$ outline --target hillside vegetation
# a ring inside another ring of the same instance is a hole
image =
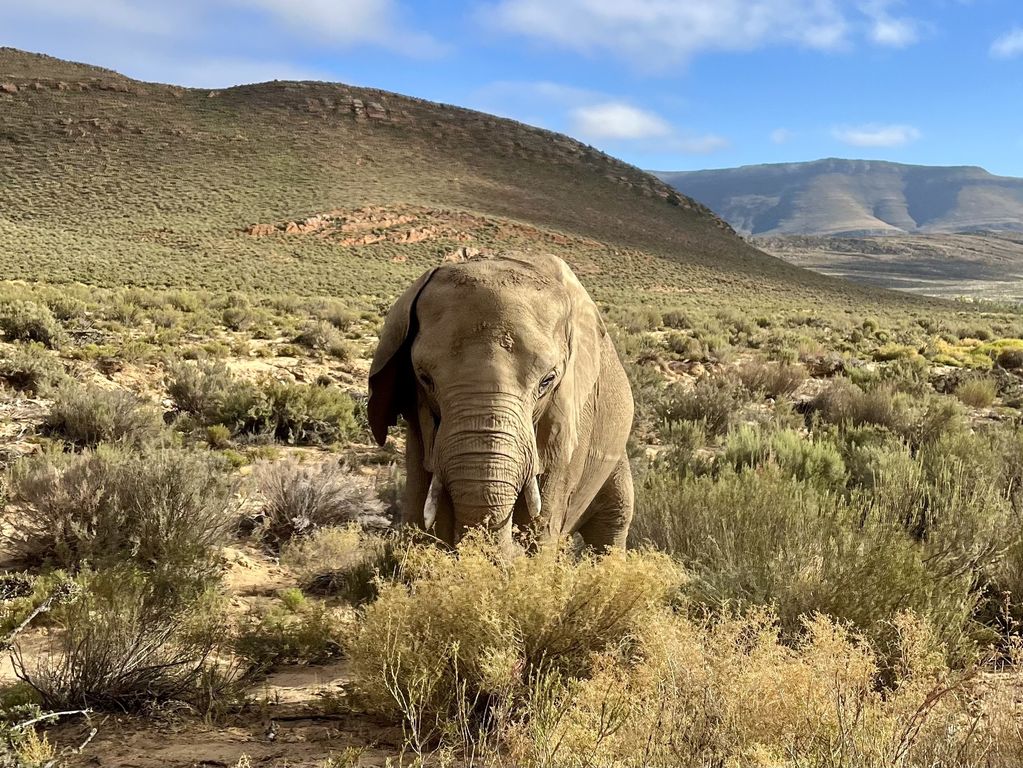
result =
[[[857,286],[796,268],[752,248],[707,211],[649,176],[564,137],[469,111],[336,84],[274,83],[209,92],[138,83],[106,71],[5,49],[0,55],[0,295],[1,638],[14,644],[12,664],[0,670],[0,765],[343,767],[389,765],[543,766],[1016,766],[1023,762],[1018,665],[1023,611],[1023,318],[1014,306],[944,302]],[[508,562],[480,535],[449,553],[423,534],[394,528],[402,487],[400,436],[378,449],[368,433],[365,374],[391,297],[429,264],[507,249],[564,255],[598,300],[635,392],[636,420],[629,447],[638,503],[628,552],[580,555],[568,542]]]
[[[1023,230],[1023,179],[994,176],[981,168],[920,166],[878,161],[829,159],[810,162],[759,165],[717,170],[657,173],[660,178],[710,207],[744,235],[859,235],[954,232],[982,230]]]

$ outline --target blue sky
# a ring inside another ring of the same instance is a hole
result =
[[[0,43],[109,67],[140,79],[207,87],[276,79],[321,79],[370,86],[491,112],[567,133],[646,169],[681,170],[837,156],[947,165],[980,165],[998,174],[1023,176],[1023,2],[1019,0],[464,0],[460,2],[389,0],[0,0]]]

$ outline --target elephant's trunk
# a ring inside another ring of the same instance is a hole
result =
[[[423,518],[436,513],[437,501],[445,490],[452,504],[454,541],[458,541],[468,528],[483,527],[496,533],[501,541],[510,544],[514,509],[521,495],[531,515],[539,515],[539,488],[536,480],[535,441],[531,419],[527,419],[520,400],[492,394],[485,403],[474,402],[472,406],[445,413],[440,425],[436,445],[437,457],[435,473]]]

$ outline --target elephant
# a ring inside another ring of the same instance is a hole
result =
[[[375,439],[381,447],[401,414],[407,423],[406,484],[402,522],[430,530],[440,540],[454,547],[470,529],[488,529],[504,550],[521,553],[523,539],[534,544],[578,533],[589,548],[624,547],[633,512],[633,481],[625,444],[632,426],[634,405],[628,378],[597,307],[568,265],[553,255],[502,254],[446,263],[427,270],[396,300],[386,317],[369,373],[368,419]]]

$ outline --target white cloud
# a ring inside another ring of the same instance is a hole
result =
[[[997,39],[992,44],[989,51],[993,57],[1007,59],[1019,56],[1023,53],[1023,27],[1015,27]]]
[[[46,41],[47,51],[59,47],[87,50],[99,40],[104,40],[104,55],[97,63],[141,54],[143,67],[147,60],[171,62],[175,60],[195,64],[206,58],[245,63],[273,74],[268,68],[287,58],[287,52],[303,54],[311,47],[330,50],[369,45],[386,48],[402,55],[431,56],[443,52],[443,45],[424,32],[412,28],[400,0],[152,0],[35,0],[5,8],[4,23],[8,38]],[[278,77],[283,78],[296,67],[284,64]],[[173,73],[169,71],[158,79],[169,80]]]
[[[399,9],[393,0],[272,0],[226,0],[239,7],[262,9],[299,33],[319,40],[344,46],[363,43],[377,44],[390,49],[411,53],[432,55],[441,52],[442,46],[429,35],[408,29],[401,21]]]
[[[777,128],[770,133],[770,139],[773,144],[784,144],[793,138],[793,132],[786,128]]]
[[[668,148],[677,150],[685,154],[706,155],[726,149],[731,146],[731,142],[726,138],[715,134],[708,134],[701,136],[679,138],[670,144]]]
[[[866,124],[861,126],[849,127],[838,127],[833,130],[833,136],[844,143],[858,147],[897,147],[913,142],[920,138],[921,134],[917,128],[909,125],[893,124],[889,125],[877,124]]]
[[[646,69],[665,69],[684,63],[700,53],[712,51],[746,51],[771,46],[785,45],[828,51],[847,48],[860,36],[877,46],[904,47],[917,41],[926,24],[894,11],[906,0],[490,0],[481,15],[494,28],[588,54],[605,53],[624,58]]]
[[[12,10],[15,17],[54,18],[91,24],[130,32],[165,35],[171,33],[181,31],[190,14],[186,4],[168,4],[153,2],[128,2],[124,0],[90,0],[86,3],[79,0],[36,0]]]
[[[484,17],[496,28],[588,53],[604,51],[630,59],[645,66],[661,68],[682,62],[699,52],[711,50],[747,50],[770,44],[785,43],[820,49],[833,49],[845,43],[848,25],[835,0],[634,0],[557,0],[500,0],[485,10]]]
[[[602,139],[632,140],[662,137],[670,135],[672,131],[671,126],[659,116],[651,112],[640,109],[623,102],[605,102],[577,108],[571,114],[574,131],[587,138]]]
[[[892,15],[889,9],[894,4],[892,0],[869,0],[860,6],[860,10],[870,21],[869,36],[874,43],[883,46],[899,48],[906,47],[917,42],[920,35],[919,24],[916,20],[906,17],[897,17]]]

